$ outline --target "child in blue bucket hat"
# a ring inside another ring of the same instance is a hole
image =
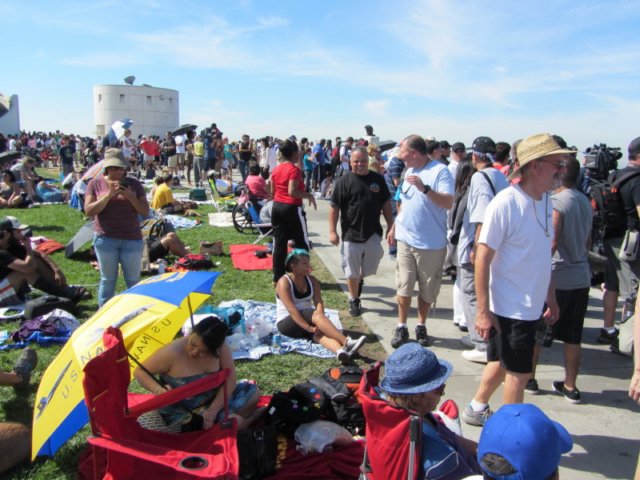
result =
[[[437,408],[444,393],[446,382],[453,370],[451,363],[438,359],[432,351],[415,343],[406,343],[392,353],[385,363],[385,375],[380,384],[383,398],[390,404],[409,410],[422,416],[421,462],[422,470],[420,478],[431,479],[458,479],[481,473],[476,457],[477,444],[456,434],[447,428],[432,412]]]

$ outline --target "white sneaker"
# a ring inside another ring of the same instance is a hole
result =
[[[336,356],[339,361],[343,364],[347,364],[349,361],[351,357],[349,352],[348,351],[346,346],[342,346],[339,350],[336,351]]]
[[[347,351],[349,356],[350,357],[358,351],[366,342],[366,336],[363,335],[357,339],[352,339],[351,337],[347,337],[347,341],[344,347]]]
[[[465,360],[478,363],[487,363],[487,352],[476,349],[471,350],[466,350],[462,352],[462,356]]]

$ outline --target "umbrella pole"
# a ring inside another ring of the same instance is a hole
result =
[[[190,300],[190,296],[187,296],[187,300],[189,309],[190,318],[192,330],[196,327],[195,326],[193,316],[193,312]]]

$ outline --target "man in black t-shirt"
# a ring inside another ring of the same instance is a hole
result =
[[[342,241],[341,250],[342,262],[350,297],[349,313],[353,316],[359,316],[361,312],[360,296],[364,277],[375,274],[384,253],[381,244],[383,231],[380,221],[380,214],[384,215],[388,230],[392,226],[393,220],[389,190],[382,175],[368,170],[368,155],[365,147],[356,147],[351,151],[350,160],[351,171],[346,173],[337,180],[333,190],[329,220],[329,239],[332,244],[338,245],[340,240],[336,231],[338,220],[341,220]]]

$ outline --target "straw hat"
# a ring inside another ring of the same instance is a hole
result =
[[[577,150],[564,149],[559,145],[552,135],[545,133],[530,136],[521,141],[516,150],[520,168],[533,161],[549,155],[558,154],[575,154]]]
[[[105,156],[103,166],[103,168],[115,167],[119,167],[127,169],[130,165],[125,162],[123,154],[121,150],[116,148],[108,148],[105,152]]]

